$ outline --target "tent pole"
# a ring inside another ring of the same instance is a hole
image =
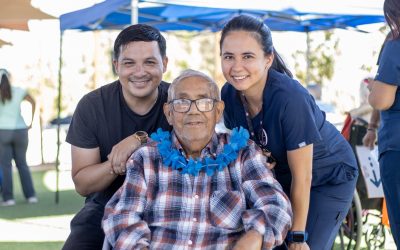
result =
[[[131,0],[131,24],[138,24],[138,0]]]
[[[60,161],[59,163],[60,146],[61,142],[60,141],[60,121],[62,102],[62,73],[61,75],[62,69],[62,51],[63,37],[63,33],[61,30],[60,35],[60,41],[59,60],[58,81],[58,88],[57,109],[57,149],[55,165],[56,171],[56,186],[55,199],[55,203],[58,204],[59,202],[59,169]]]
[[[311,44],[310,33],[307,29],[306,34],[306,68],[306,81],[305,83],[307,87],[310,83],[311,77],[311,72],[310,65],[311,67],[310,56],[310,50]]]

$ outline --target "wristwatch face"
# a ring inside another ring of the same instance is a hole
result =
[[[293,242],[304,242],[305,240],[305,235],[301,233],[295,233],[297,234],[293,234]]]
[[[148,136],[148,134],[144,131],[138,131],[134,134],[136,134],[136,137],[137,135],[139,139],[142,144],[147,142]]]

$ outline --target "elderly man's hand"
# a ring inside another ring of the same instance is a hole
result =
[[[111,153],[108,156],[108,160],[109,160],[111,164],[112,170],[115,174],[121,175],[125,174],[126,170],[126,163],[128,159],[132,154],[141,144],[136,137],[132,136],[129,136],[117,144],[113,146]]]
[[[271,170],[276,166],[276,161],[271,161],[273,162],[267,162],[267,168]],[[270,152],[264,152],[264,155],[269,158],[270,156],[271,158],[272,153]]]
[[[371,151],[374,147],[374,146],[376,139],[376,130],[367,130],[367,132],[363,138],[362,143],[363,141],[363,145],[371,149]]]
[[[256,231],[255,230],[251,230],[247,232],[237,241],[237,242],[233,248],[233,250],[260,250],[262,246],[262,235]]]

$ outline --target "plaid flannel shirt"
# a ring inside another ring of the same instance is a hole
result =
[[[266,160],[260,150],[250,139],[248,145],[239,152],[237,160],[230,164],[221,171],[209,176],[203,171],[197,176],[185,174],[168,166],[163,165],[161,156],[158,151],[156,142],[152,142],[138,149],[128,161],[126,178],[122,187],[115,193],[106,206],[102,224],[107,240],[114,249],[141,249],[146,246],[152,249],[231,249],[237,239],[249,230],[255,230],[263,235],[263,249],[271,249],[275,246],[282,244],[292,222],[292,214],[290,202],[279,184],[274,178],[272,172],[266,168]],[[214,134],[210,142],[201,153],[201,157],[217,154],[223,151],[223,145],[228,142],[229,135],[223,134]],[[171,139],[175,147],[183,151],[174,133]]]

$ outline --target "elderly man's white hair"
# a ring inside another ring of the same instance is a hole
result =
[[[184,79],[191,77],[199,77],[204,79],[208,82],[210,90],[212,95],[211,98],[213,98],[219,101],[220,101],[220,98],[219,89],[217,85],[213,79],[207,75],[199,71],[194,70],[190,69],[187,69],[182,72],[178,77],[174,79],[170,86],[168,90],[168,101],[169,101],[175,98],[175,89],[176,85]]]

